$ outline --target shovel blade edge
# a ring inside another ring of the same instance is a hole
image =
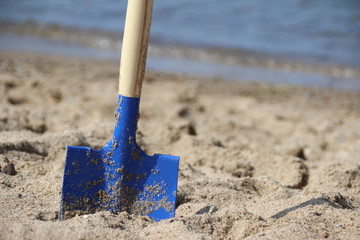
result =
[[[82,213],[89,213],[94,212],[99,209],[101,209],[100,200],[102,191],[105,185],[104,172],[103,165],[96,153],[92,148],[88,147],[68,146],[67,148],[62,187],[60,203],[59,220],[66,218],[65,213],[69,213],[68,216],[71,216]]]
[[[172,218],[175,216],[176,198],[178,179],[179,158],[180,157],[160,154],[154,154],[156,155],[146,157],[146,162],[154,162],[142,169],[142,174],[148,175],[144,182],[139,184],[135,183],[139,191],[139,194],[132,206],[132,212],[138,215],[146,215],[157,221],[164,219]]]
[[[96,151],[89,147],[80,147],[68,146],[67,151],[64,172],[59,216],[59,220],[68,218],[76,215],[92,213],[98,211],[107,210],[115,213],[125,211],[132,214],[148,216],[157,221],[164,219],[175,217],[176,195],[178,177],[179,157],[160,154],[149,156],[143,152],[135,159],[128,159],[130,154],[119,154],[106,147],[98,151]],[[109,152],[115,157],[116,161],[108,161]],[[122,156],[128,157],[122,160]]]

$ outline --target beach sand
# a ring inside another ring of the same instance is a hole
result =
[[[202,79],[192,76],[147,72],[142,95],[138,136],[139,145],[149,154],[160,153],[181,156],[179,175],[178,202],[175,218],[156,222],[147,217],[135,216],[126,213],[114,214],[107,212],[78,216],[61,222],[57,221],[66,145],[85,145],[100,148],[111,138],[114,125],[114,111],[116,107],[118,80],[118,62],[9,52],[0,52],[0,59],[0,193],[0,239],[255,239],[360,239],[360,94],[326,90],[318,90],[287,86],[232,82],[219,79]],[[16,174],[11,168],[10,163],[14,164]]]

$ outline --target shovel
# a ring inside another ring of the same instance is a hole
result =
[[[66,156],[59,214],[58,218],[62,220],[75,215],[92,213],[99,211],[107,210],[115,213],[125,211],[132,214],[149,216],[156,221],[174,217],[175,213],[176,195],[178,176],[179,157],[160,154],[150,156],[143,152],[136,142],[136,135],[142,80],[144,78],[153,0],[129,0],[127,10],[122,50],[120,68],[118,105],[115,114],[116,122],[112,139],[101,150],[94,150],[90,147],[68,146]]]

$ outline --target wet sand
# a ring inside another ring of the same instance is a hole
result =
[[[104,212],[79,216],[60,222],[56,218],[58,212],[66,145],[84,145],[101,148],[112,136],[117,95],[118,75],[118,61],[100,61],[23,53],[0,52],[0,213],[0,239],[255,239],[360,239],[360,94],[326,90],[317,90],[290,86],[227,82],[220,79],[201,79],[190,76],[148,72],[144,83],[141,104],[138,138],[139,145],[149,154],[161,153],[181,156],[176,218],[155,223],[149,217],[135,216],[125,213],[115,214]],[[10,163],[14,164],[16,174],[11,168]]]

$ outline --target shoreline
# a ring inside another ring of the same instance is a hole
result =
[[[149,51],[149,58],[160,59],[165,58],[164,62],[174,61],[173,65],[177,65],[176,61],[180,61],[184,64],[189,61],[194,65],[199,64],[198,69],[203,64],[212,65],[212,68],[220,66],[217,72],[231,71],[236,72],[236,68],[243,68],[240,73],[236,74],[235,78],[243,77],[241,75],[255,76],[252,78],[261,78],[261,76],[275,74],[274,78],[282,78],[282,81],[290,81],[298,82],[295,78],[291,80],[291,75],[301,75],[297,78],[323,78],[312,81],[325,82],[331,82],[331,80],[350,80],[359,81],[360,77],[360,73],[359,66],[354,63],[343,64],[324,59],[313,59],[302,56],[280,55],[251,51],[243,49],[220,47],[202,47],[194,45],[187,45],[176,43],[168,43],[155,38],[151,40]],[[30,50],[38,47],[37,51],[46,51],[40,47],[44,47],[49,54],[59,54],[59,52],[51,52],[51,48],[55,49],[58,48],[65,52],[74,52],[73,55],[82,54],[92,54],[92,58],[97,56],[118,59],[118,54],[121,44],[121,33],[103,31],[96,29],[78,29],[74,27],[67,27],[55,24],[42,24],[32,21],[28,21],[16,23],[0,21],[0,41],[2,38],[2,45],[21,50]],[[246,72],[254,68],[263,73],[256,75],[256,71]],[[16,41],[20,42],[17,44],[11,44]],[[289,73],[282,77],[281,74]],[[154,65],[159,64],[154,61]],[[206,71],[211,71],[210,67]],[[27,49],[23,47],[28,45]],[[221,77],[230,77],[225,75]],[[229,68],[227,71],[225,67]]]
[[[145,77],[140,107],[140,116],[137,140],[142,149],[149,154],[158,153],[177,155],[181,157],[180,162],[176,217],[156,223],[147,217],[135,216],[125,213],[114,214],[107,212],[78,216],[58,223],[57,218],[66,146],[86,145],[95,148],[102,147],[112,137],[118,85],[118,61],[98,60],[21,52],[0,52],[0,164],[2,168],[10,162],[14,164],[17,173],[13,176],[0,171],[0,232],[3,239],[58,239],[62,238],[73,239],[190,239],[286,239],[290,235],[294,239],[317,238],[342,239],[356,239],[360,237],[360,170],[358,161],[360,138],[359,130],[360,114],[360,93],[270,84],[227,81],[217,78],[206,79],[182,74],[174,74],[148,71]]]
[[[257,91],[268,94],[282,93],[288,97],[295,93],[298,95],[304,95],[308,94],[309,98],[313,98],[312,103],[317,100],[322,102],[327,101],[332,104],[336,105],[339,102],[337,98],[339,97],[341,106],[350,106],[360,104],[360,100],[358,100],[360,93],[326,87],[318,87],[304,86],[282,83],[269,83],[258,81],[253,81],[226,79],[214,76],[212,77],[205,77],[194,74],[164,71],[152,70],[147,67],[146,76],[152,78],[155,76],[162,78],[166,77],[180,81],[184,79],[191,79],[194,81],[200,81],[202,84],[207,85],[207,83],[216,84],[220,81],[220,86],[227,86],[227,90],[228,90],[234,93],[234,89],[237,89],[237,91],[247,93],[253,96],[261,97],[254,93]],[[107,71],[118,71],[118,59],[99,58],[89,59],[83,56],[74,56],[46,53],[27,51],[14,51],[0,50],[1,55],[0,58],[4,60],[9,59],[14,62],[18,57],[23,61],[27,59],[41,58],[44,62],[47,59],[51,61],[58,61],[62,63],[70,62],[74,64],[84,64],[88,66],[93,64],[105,67]],[[355,111],[358,109],[350,107]],[[116,77],[113,82],[117,82]],[[245,88],[242,91],[241,88]]]
[[[213,63],[211,60],[207,61],[202,61],[180,57],[176,57],[171,54],[167,56],[158,55],[150,56],[147,62],[147,69],[150,71],[192,76],[197,76],[198,78],[211,79],[215,78],[238,82],[253,82],[258,83],[300,86],[322,89],[327,89],[342,90],[350,92],[360,92],[360,80],[354,78],[342,77],[332,77],[325,74],[306,72],[300,72],[287,69],[272,69],[265,66],[261,67],[254,67],[245,63],[239,63],[240,65],[229,63]],[[80,45],[40,39],[24,38],[14,38],[0,35],[0,51],[7,52],[28,52],[29,54],[52,55],[73,58],[105,60],[114,60],[119,61],[120,51],[101,50],[85,47]],[[328,68],[336,71],[340,70],[336,67],[327,66]],[[347,72],[346,67],[343,71]]]

